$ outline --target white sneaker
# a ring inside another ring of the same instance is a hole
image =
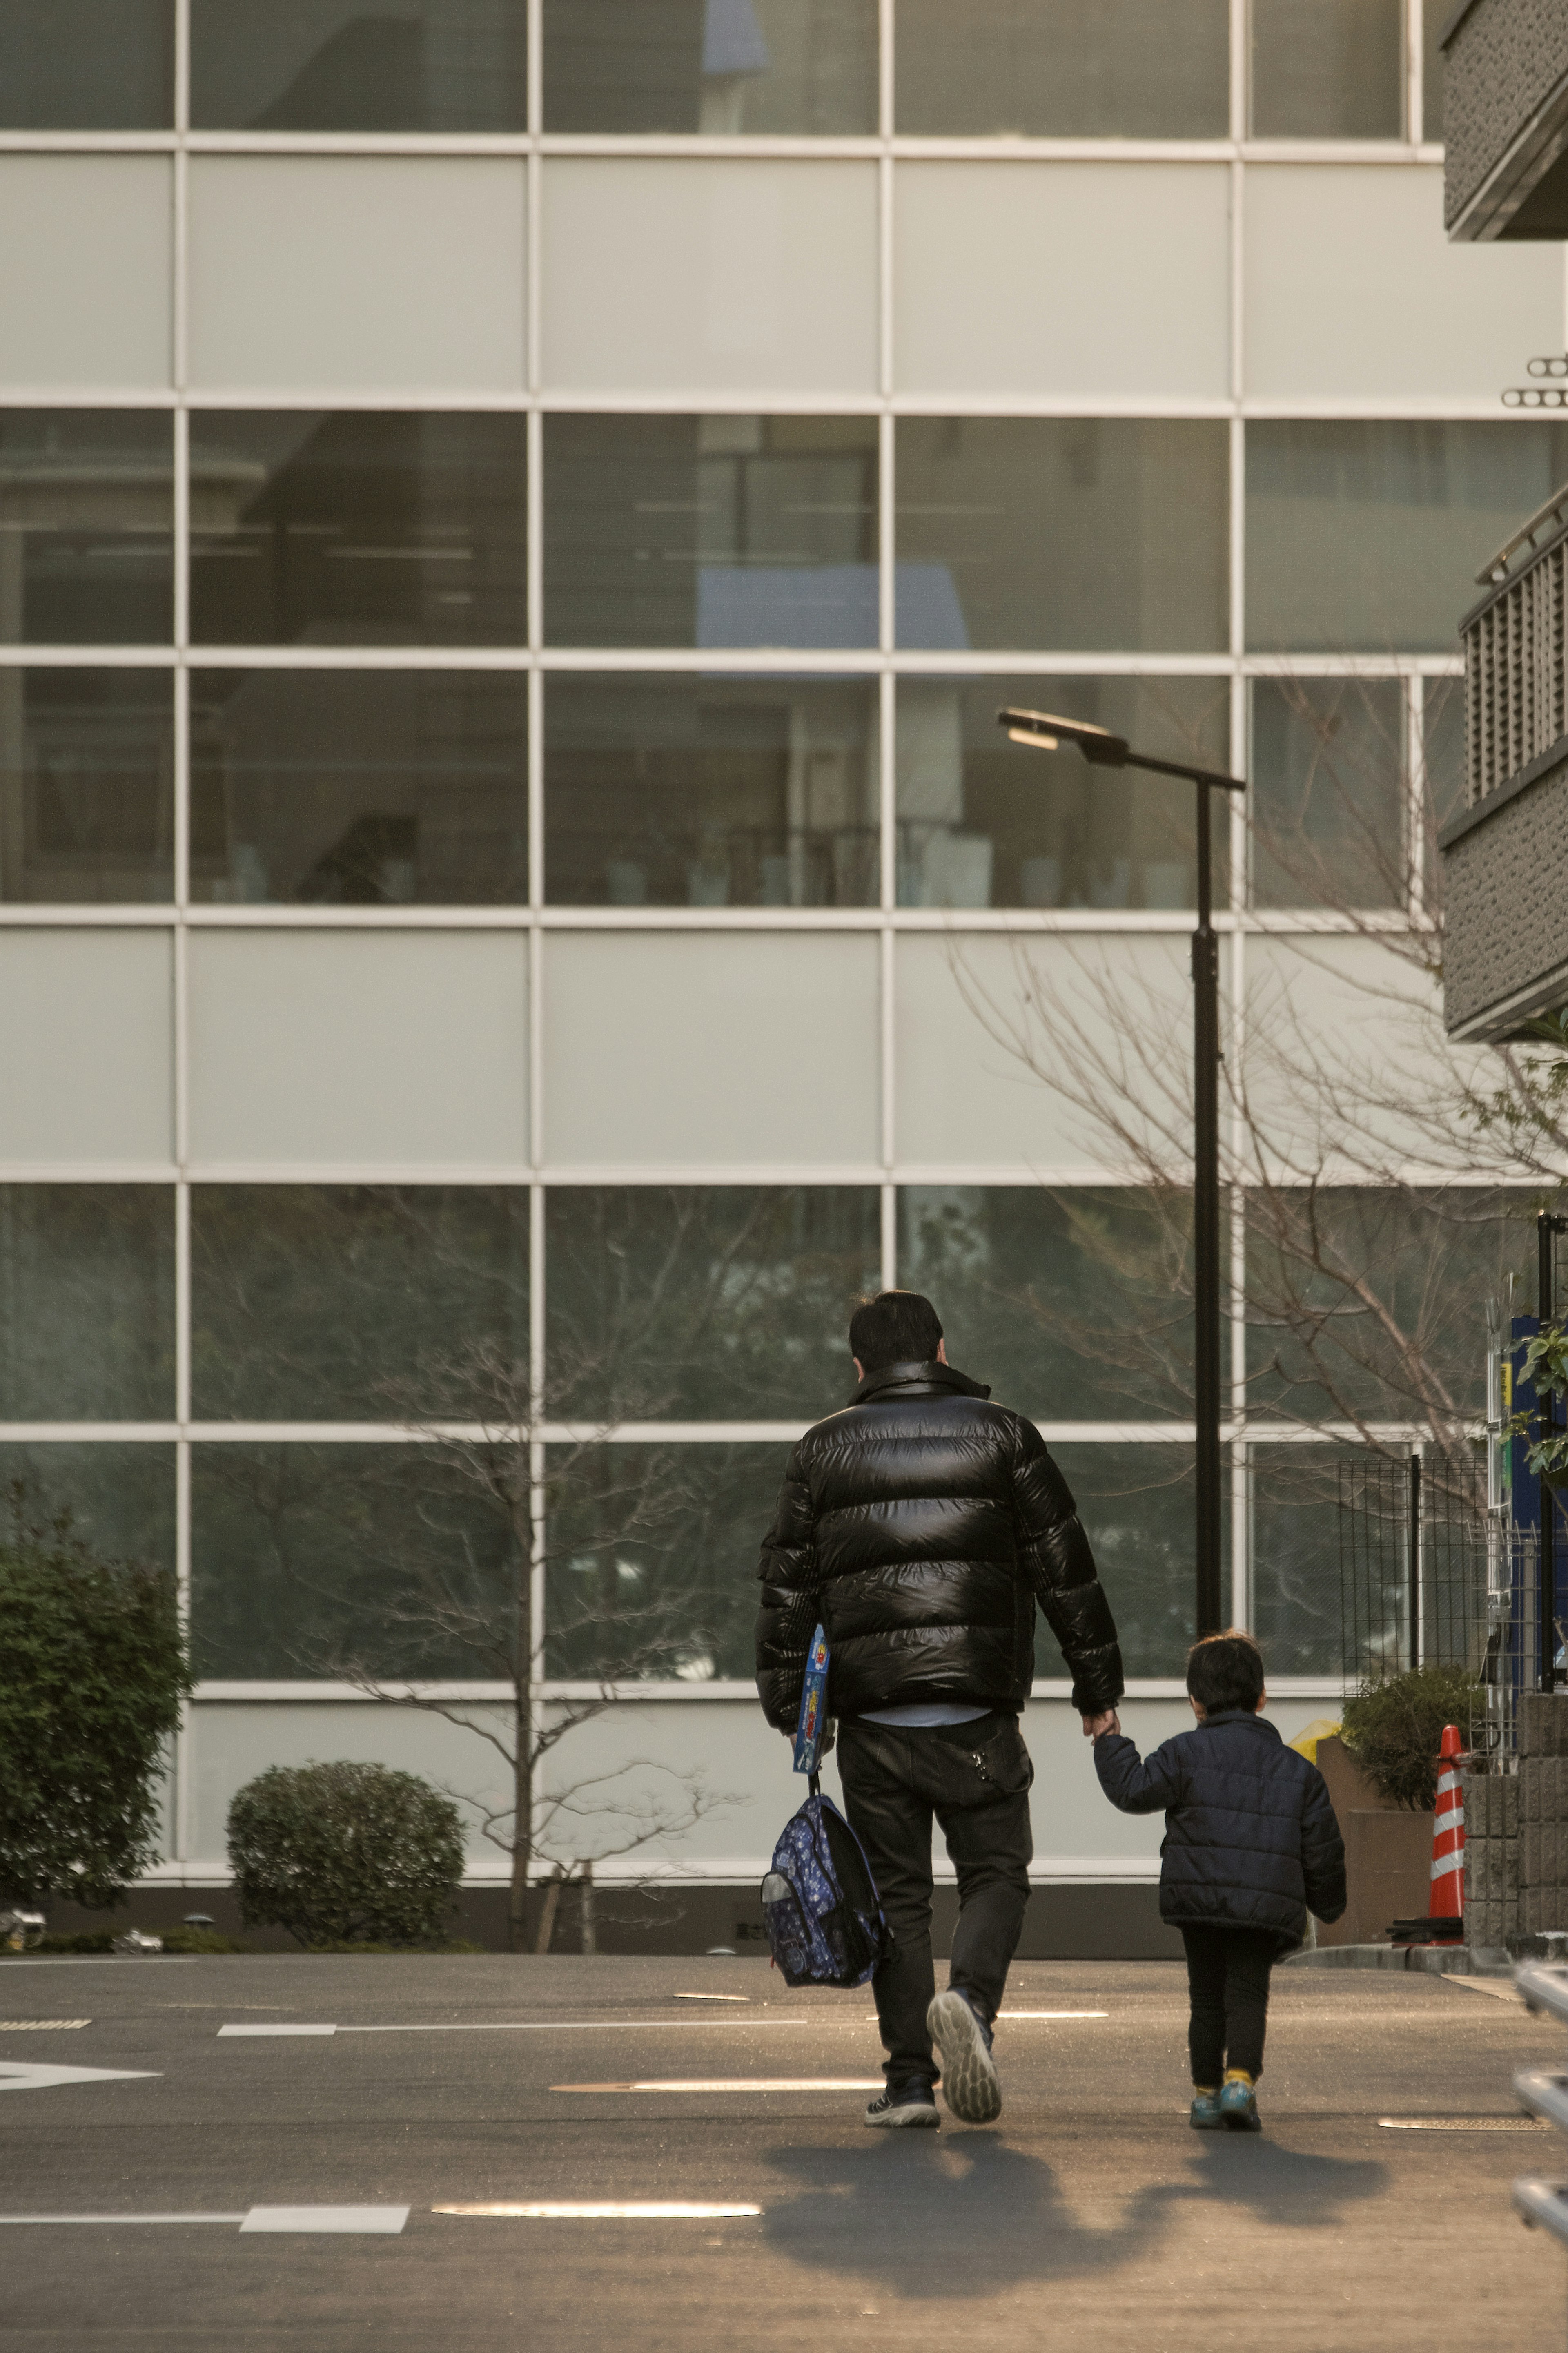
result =
[[[991,2050],[991,2039],[967,1998],[960,1991],[952,1988],[936,1995],[928,2009],[927,2026],[942,2059],[942,2088],[950,2110],[960,2121],[978,2125],[994,2122],[1002,2109],[1001,2086]]]

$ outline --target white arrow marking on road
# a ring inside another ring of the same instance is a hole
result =
[[[0,2093],[56,2086],[79,2083],[149,2078],[163,2071],[132,2071],[76,2066],[0,2063]]]

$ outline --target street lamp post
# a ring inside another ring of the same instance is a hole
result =
[[[1133,753],[1126,740],[1099,727],[1026,709],[1004,708],[997,720],[1013,742],[1047,751],[1071,743],[1092,765],[1136,769],[1190,781],[1196,789],[1197,920],[1191,944],[1194,995],[1194,1258],[1196,1474],[1196,1630],[1200,1636],[1219,1630],[1225,1622],[1221,1553],[1221,1425],[1222,1418],[1219,1089],[1218,943],[1212,922],[1210,791],[1244,792],[1241,780],[1187,764]]]

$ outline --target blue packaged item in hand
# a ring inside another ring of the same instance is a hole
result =
[[[826,1726],[826,1688],[830,1650],[823,1626],[816,1626],[808,1652],[794,1753],[794,1771],[815,1775],[819,1768]]]

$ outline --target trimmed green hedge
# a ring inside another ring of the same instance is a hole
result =
[[[454,1906],[465,1859],[455,1803],[414,1776],[374,1764],[342,1762],[268,1768],[238,1792],[228,1812],[228,1850],[243,1918],[247,1925],[280,1925],[306,1947],[374,1943],[403,1948],[438,1941]]]
[[[1435,1808],[1438,1745],[1446,1725],[1456,1724],[1467,1746],[1470,1746],[1472,1713],[1479,1709],[1485,1694],[1480,1681],[1462,1668],[1438,1665],[1366,1683],[1344,1706],[1342,1737],[1360,1765],[1384,1797],[1399,1807],[1426,1812]]]

